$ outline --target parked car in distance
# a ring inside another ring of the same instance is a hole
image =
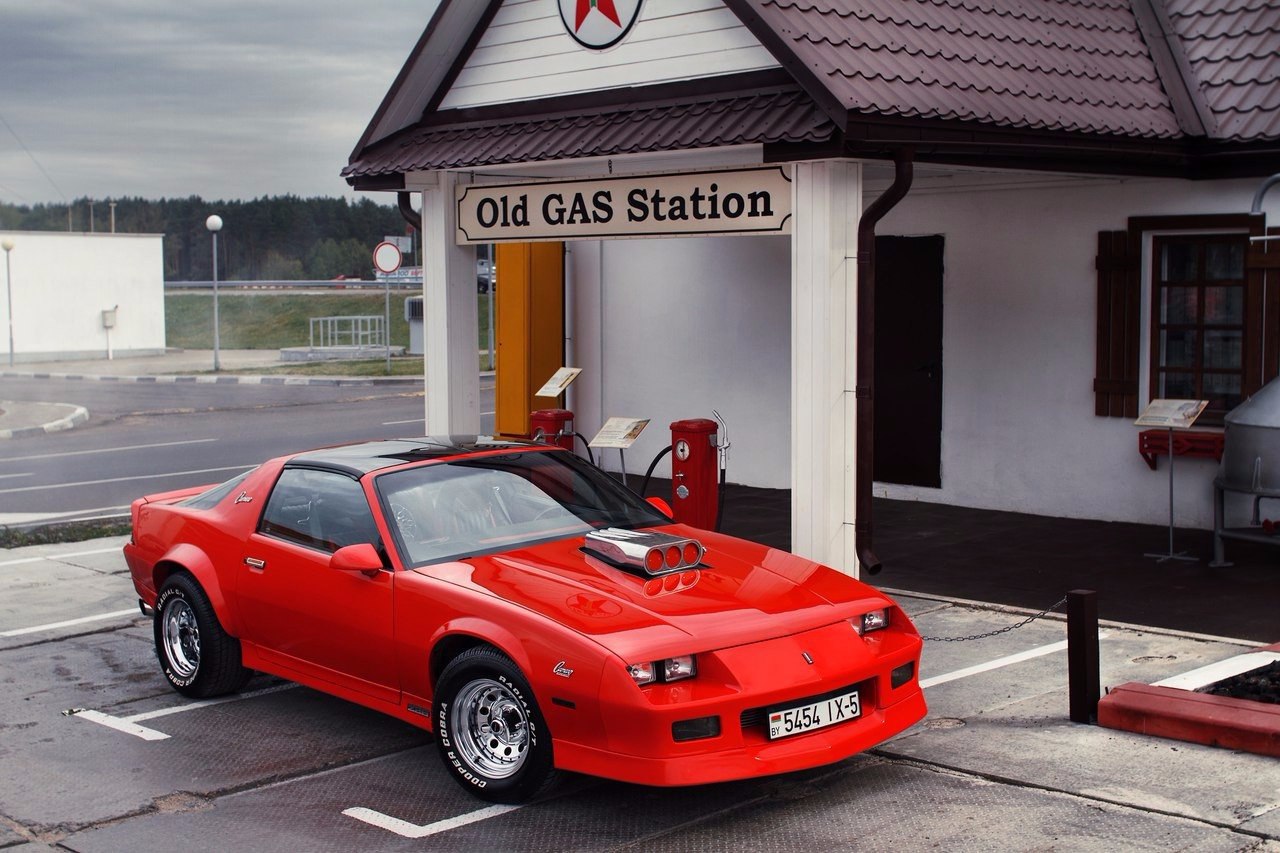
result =
[[[123,549],[144,610],[154,613],[154,642],[161,669],[172,688],[189,697],[212,697],[241,689],[255,670],[295,681],[434,731],[445,769],[464,789],[493,802],[522,802],[534,796],[564,770],[648,785],[692,785],[788,772],[835,762],[867,749],[919,721],[927,711],[918,678],[921,639],[904,612],[886,596],[853,578],[795,555],[737,538],[673,523],[660,499],[646,501],[594,466],[563,449],[527,442],[456,436],[368,442],[311,451],[271,460],[221,485],[147,496],[132,502],[132,537]]]

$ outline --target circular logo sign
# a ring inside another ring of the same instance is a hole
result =
[[[639,15],[641,0],[558,0],[561,19],[568,34],[584,47],[594,50],[603,50],[614,46],[624,38],[635,23]]]

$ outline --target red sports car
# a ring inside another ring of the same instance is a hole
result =
[[[560,769],[648,785],[690,785],[779,773],[831,763],[871,747],[920,720],[927,710],[917,676],[922,639],[891,599],[850,577],[790,553],[671,522],[660,499],[647,502],[595,467],[562,449],[495,438],[379,440],[277,458],[223,484],[140,498],[132,506],[133,536],[123,549],[145,612],[154,612],[155,649],[165,676],[182,695],[205,697],[237,691],[255,669],[301,683],[433,730],[446,769],[464,788],[491,802],[519,802],[536,795]]]

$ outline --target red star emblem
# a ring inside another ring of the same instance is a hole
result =
[[[577,0],[574,31],[577,32],[592,9],[597,10],[617,26],[621,27],[621,22],[614,4],[614,0]]]

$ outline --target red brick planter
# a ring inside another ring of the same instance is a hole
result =
[[[1280,705],[1203,694],[1189,690],[1130,682],[1111,689],[1098,705],[1098,724],[1109,728],[1238,750],[1280,758]],[[1263,651],[1280,651],[1279,643]]]

